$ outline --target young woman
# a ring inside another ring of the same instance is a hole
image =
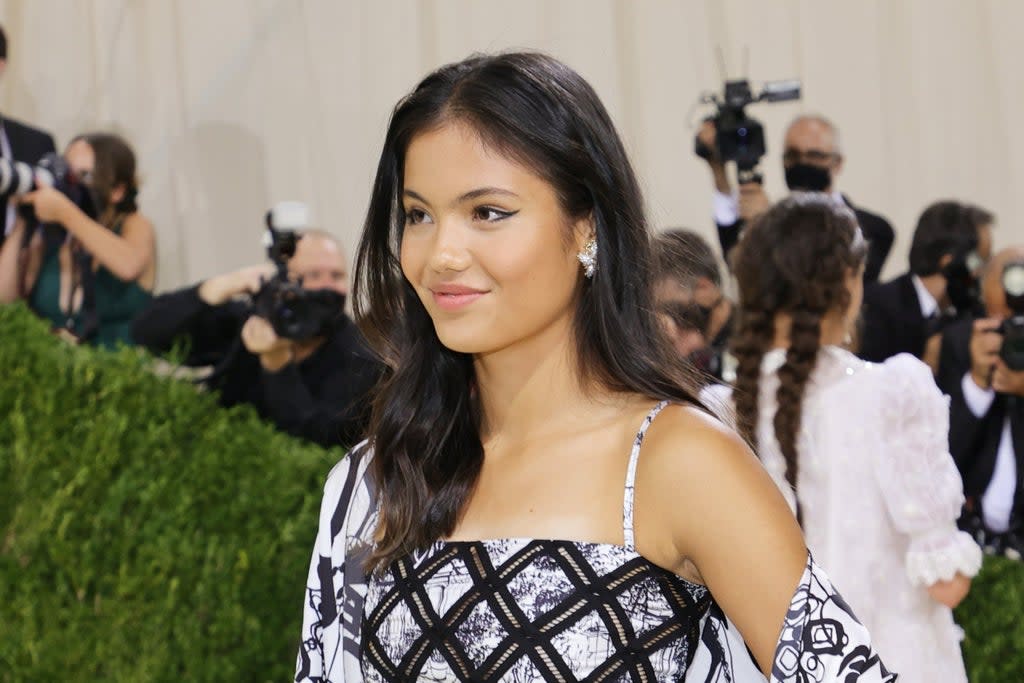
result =
[[[893,681],[871,650],[866,633],[809,557],[799,527],[774,484],[742,441],[705,413],[663,337],[652,304],[650,244],[638,184],[610,118],[591,87],[569,67],[543,55],[518,53],[468,59],[433,72],[395,108],[386,137],[357,261],[356,311],[391,370],[379,392],[368,439],[329,475],[310,573],[296,681],[389,681],[756,680]]]
[[[867,627],[884,662],[900,673],[900,682],[966,681],[952,609],[965,595],[982,559],[979,547],[955,526],[963,500],[960,477],[948,449],[948,407],[925,364],[904,353],[880,365],[866,364],[842,348],[859,312],[866,247],[852,212],[822,195],[795,195],[771,208],[743,235],[732,264],[739,285],[740,325],[733,342],[738,364],[735,398],[737,422],[803,523],[808,545]]]
[[[120,137],[105,132],[77,136],[63,153],[72,173],[89,189],[98,214],[95,221],[60,191],[46,186],[19,199],[23,203],[31,204],[39,222],[59,224],[66,232],[65,238],[58,241],[44,239],[45,230],[30,237],[27,249],[23,250],[25,223],[20,218],[0,251],[0,303],[25,298],[38,314],[79,339],[111,348],[119,342],[130,343],[130,325],[135,315],[148,303],[155,280],[155,237],[152,224],[137,208],[136,158],[129,145]]]

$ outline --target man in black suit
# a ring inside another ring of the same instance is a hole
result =
[[[961,525],[970,530],[983,545],[1020,558],[1024,513],[1024,371],[1012,371],[999,356],[1004,337],[995,330],[1011,313],[1001,281],[1004,269],[1008,263],[1024,263],[1024,247],[1014,247],[1000,252],[986,269],[981,289],[988,318],[958,321],[943,332],[937,382],[950,397],[950,450],[961,473],[966,502]]]
[[[865,360],[880,362],[899,353],[909,353],[926,361],[933,369],[937,367],[939,334],[944,324],[957,317],[972,314],[971,307],[978,304],[969,290],[981,267],[991,256],[993,214],[983,209],[957,201],[942,201],[931,205],[920,216],[913,236],[909,258],[910,271],[887,283],[866,287],[862,311],[863,325],[859,355]]]
[[[853,205],[847,197],[835,190],[835,181],[842,169],[843,161],[838,130],[827,118],[817,115],[801,115],[792,122],[787,130],[784,141],[783,164],[787,187],[793,191],[823,192],[834,196],[837,202],[845,204],[854,211],[869,247],[864,274],[865,285],[877,281],[894,239],[894,230],[885,218]],[[715,219],[723,255],[728,264],[730,251],[738,241],[744,224],[767,209],[770,203],[761,183],[746,183],[740,185],[738,194],[734,195],[724,164],[713,152],[708,159],[715,185],[714,207]],[[700,141],[711,150],[716,150],[714,124],[706,121],[699,135]]]
[[[0,156],[33,165],[38,163],[45,155],[56,151],[54,140],[51,134],[0,114]],[[5,70],[7,63],[7,37],[0,25],[0,77]],[[6,221],[0,235],[0,246],[13,224],[14,210],[8,207],[6,213]]]

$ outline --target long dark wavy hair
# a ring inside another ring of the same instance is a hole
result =
[[[738,431],[757,452],[757,437],[759,381],[762,359],[775,342],[775,317],[779,312],[791,315],[790,341],[784,364],[778,371],[777,411],[773,419],[774,433],[785,460],[787,481],[795,491],[798,472],[796,445],[801,422],[804,389],[815,366],[820,345],[820,323],[827,313],[835,311],[844,313],[851,302],[845,279],[851,271],[858,272],[866,257],[867,247],[852,211],[822,194],[796,194],[773,206],[745,231],[733,255],[732,266],[739,288],[739,326],[732,340],[732,351],[738,362],[734,393]]]
[[[131,146],[125,139],[113,133],[105,132],[93,132],[78,135],[72,139],[68,146],[81,140],[91,147],[95,156],[91,185],[100,205],[101,213],[99,223],[111,228],[121,218],[138,210],[137,198],[138,190],[138,180],[136,174],[136,158]],[[124,195],[119,202],[111,204],[108,199],[118,186],[123,186]]]
[[[474,395],[473,357],[442,346],[424,306],[401,271],[398,255],[405,219],[402,201],[404,159],[411,140],[420,134],[454,122],[471,127],[489,148],[528,167],[553,186],[564,214],[572,220],[591,216],[598,246],[596,275],[591,281],[580,277],[573,329],[579,376],[608,390],[699,405],[689,373],[669,352],[651,305],[652,258],[641,192],[625,150],[605,108],[589,84],[568,66],[540,53],[511,53],[474,57],[437,69],[397,104],[390,118],[356,261],[353,304],[360,327],[389,368],[375,399],[369,434],[374,453],[370,472],[381,503],[376,547],[367,564],[375,569],[453,532],[481,470],[484,453],[480,437],[481,412]]]

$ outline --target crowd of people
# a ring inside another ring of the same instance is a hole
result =
[[[316,228],[304,230],[288,266],[288,277],[306,291],[329,290],[339,293],[337,315],[308,338],[294,339],[281,336],[268,321],[253,311],[252,298],[274,274],[274,267],[262,264],[219,275],[180,290],[153,296],[156,279],[156,234],[152,223],[139,208],[135,152],[124,138],[109,131],[77,134],[61,154],[75,185],[87,191],[75,194],[42,184],[32,192],[10,195],[0,242],[0,304],[23,300],[67,340],[109,348],[138,344],[161,354],[182,347],[185,365],[206,368],[201,384],[215,391],[222,406],[249,403],[266,419],[288,433],[327,446],[352,446],[363,438],[369,421],[370,392],[384,370],[343,308],[349,285],[347,257],[339,241],[328,232]],[[35,167],[57,151],[52,134],[7,117],[0,117],[0,157]],[[7,38],[0,27],[0,75],[6,65]]]
[[[321,229],[304,230],[287,265],[288,280],[304,290],[338,294],[338,313],[308,337],[290,338],[252,307],[275,268],[261,263],[156,296],[156,230],[139,208],[135,155],[126,140],[107,131],[76,135],[62,155],[88,203],[47,185],[10,197],[0,246],[0,304],[21,299],[69,340],[112,348],[133,343],[163,354],[180,347],[187,365],[209,368],[202,382],[227,406],[246,402],[284,431],[320,444],[352,447],[328,479],[307,590],[296,681],[565,679],[636,674],[644,680],[679,680],[697,670],[714,680],[892,681],[966,681],[952,609],[967,595],[984,549],[1020,559],[1024,519],[1024,370],[1004,353],[1004,325],[1024,296],[1008,292],[1004,272],[1024,265],[1024,244],[992,253],[994,214],[965,201],[941,200],[924,209],[914,231],[905,275],[879,282],[895,233],[886,219],[855,205],[836,188],[845,158],[836,126],[824,116],[799,115],[786,130],[782,165],[790,195],[773,203],[757,181],[733,187],[726,163],[708,154],[720,255],[695,231],[671,227],[650,235],[638,183],[611,119],[591,87],[567,66],[542,54],[514,53],[466,59],[433,72],[394,108],[356,261],[355,322],[342,310],[349,291],[349,262],[338,239]],[[2,116],[0,156],[33,165],[56,151],[52,135]],[[714,151],[715,127],[707,121],[698,138]],[[0,73],[6,60],[6,38],[0,28]]]

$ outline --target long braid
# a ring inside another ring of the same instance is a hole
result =
[[[778,371],[777,409],[773,421],[774,431],[786,464],[786,478],[795,493],[797,488],[798,470],[797,444],[801,425],[803,399],[806,386],[816,364],[820,343],[820,329],[821,315],[807,310],[793,312],[790,334],[790,343],[784,363]],[[799,503],[797,509],[798,519],[802,517]]]
[[[786,480],[795,493],[799,473],[798,447],[805,393],[816,364],[821,344],[821,323],[827,314],[845,314],[851,302],[846,280],[862,267],[867,249],[851,211],[824,196],[798,193],[774,206],[745,231],[733,256],[733,268],[739,288],[740,326],[733,348],[738,364],[734,400],[740,433],[757,449],[758,396],[761,361],[766,350],[773,344],[775,322],[781,316],[790,320],[789,343],[784,363],[778,371],[777,409],[772,421],[775,437],[784,459]]]
[[[737,361],[734,395],[737,427],[741,435],[755,452],[757,452],[757,433],[760,369],[763,357],[772,344],[774,333],[773,315],[761,310],[745,310],[740,313],[737,330],[732,339],[731,350]]]

